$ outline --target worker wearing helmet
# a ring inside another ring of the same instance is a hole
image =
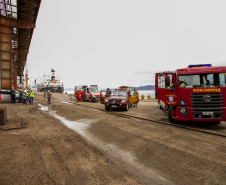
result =
[[[23,102],[22,100],[23,104],[23,105],[27,105],[27,92],[28,91],[24,90],[22,96]]]
[[[27,98],[26,101],[28,105],[28,101],[30,104],[30,90],[28,88],[27,93]]]
[[[34,94],[33,90],[31,90],[30,95],[30,102],[28,103],[33,104]]]

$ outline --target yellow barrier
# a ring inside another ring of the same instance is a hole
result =
[[[146,96],[142,95],[141,96],[141,100],[144,100],[144,97]]]
[[[151,96],[149,95],[147,96],[148,100],[151,100]]]

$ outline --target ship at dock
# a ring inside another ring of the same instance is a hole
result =
[[[37,80],[37,85],[35,85],[37,91],[40,92],[49,91],[55,93],[63,93],[64,91],[64,87],[62,81],[61,83],[62,78],[60,76],[56,76],[55,70],[53,69],[51,69],[51,74],[50,74],[45,75],[44,73],[43,77],[39,77]]]

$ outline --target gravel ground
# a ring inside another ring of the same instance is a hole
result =
[[[179,184],[226,184],[226,162],[225,158],[226,150],[226,138],[193,131],[152,122],[142,121],[121,116],[116,116],[104,111],[100,111],[89,108],[78,106],[80,104],[93,106],[104,110],[104,106],[97,103],[91,103],[85,102],[77,103],[67,95],[63,94],[54,94],[50,105],[47,104],[47,99],[44,99],[41,93],[36,93],[34,105],[10,104],[3,104],[0,106],[6,106],[8,113],[8,122],[6,126],[16,127],[21,124],[23,127],[16,129],[0,130],[0,174],[1,184]],[[166,116],[163,111],[158,109],[156,102],[152,101],[142,101],[138,104],[138,108],[131,107],[128,112],[122,112],[130,115],[134,115],[155,120],[168,121]],[[226,123],[224,121],[219,125],[197,125],[200,127],[225,131],[226,129]]]

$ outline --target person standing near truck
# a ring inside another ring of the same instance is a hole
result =
[[[111,94],[110,88],[107,88],[106,95],[108,98]]]
[[[137,90],[135,88],[134,91],[134,95],[135,97],[133,105],[135,107],[137,107],[137,105],[139,101],[139,94]]]
[[[85,92],[84,89],[82,89],[81,96],[81,103],[84,99]]]
[[[11,96],[11,103],[15,103],[16,90],[15,92],[14,88],[13,86],[11,92],[10,90]]]
[[[21,88],[20,90],[20,103],[24,102],[23,101],[23,97],[22,99],[23,92]]]
[[[78,90],[76,90],[75,92],[75,96],[78,103],[79,101],[79,97]]]
[[[27,105],[27,100],[26,102],[27,97],[27,93],[25,89],[22,95],[23,105]]]

